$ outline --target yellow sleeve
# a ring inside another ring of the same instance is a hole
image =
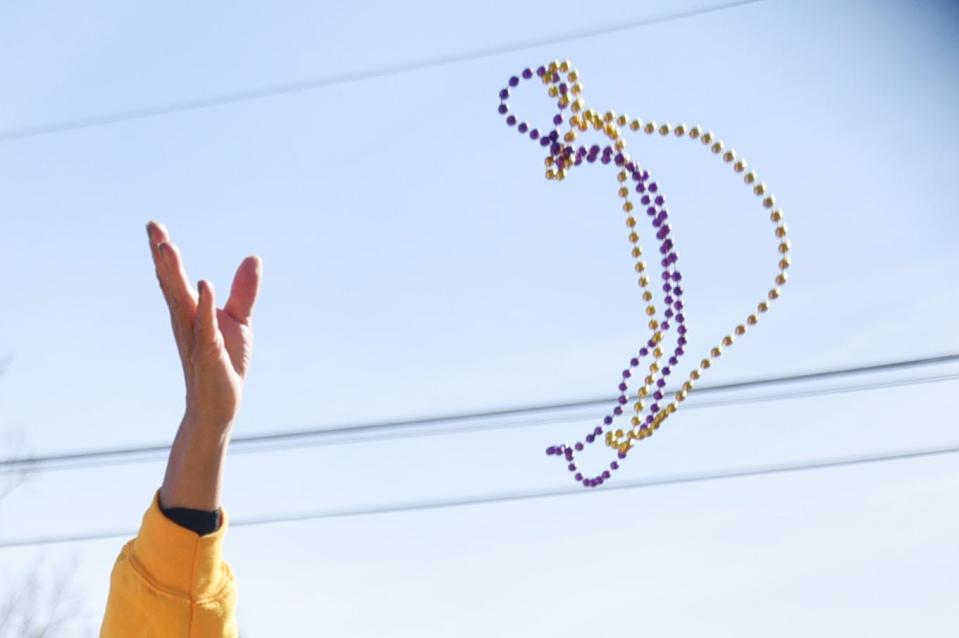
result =
[[[237,628],[235,619],[236,587],[234,575],[230,567],[222,558],[222,543],[228,523],[225,511],[221,511],[221,527],[215,532],[202,536],[171,521],[159,510],[158,492],[145,514],[137,536],[123,547],[112,571],[110,592],[99,638],[237,638]]]

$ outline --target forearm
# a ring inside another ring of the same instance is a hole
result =
[[[171,448],[165,475],[159,496],[161,506],[166,509],[179,507],[210,511],[218,510],[221,505],[220,498],[224,465],[230,436],[230,424],[210,423],[187,415],[182,420]]]

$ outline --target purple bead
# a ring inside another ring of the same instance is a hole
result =
[[[666,383],[664,379],[658,379],[656,383],[657,387],[661,388],[664,387],[665,387]]]
[[[665,224],[658,230],[656,235],[657,239],[662,240],[670,233],[671,229],[669,225]]]
[[[611,158],[608,154],[604,154],[601,159],[601,163],[605,165],[609,164],[611,162]]]
[[[525,133],[528,131],[529,127],[527,123],[525,122],[521,122],[517,127],[519,132],[521,133]]]
[[[685,354],[685,350],[681,346],[676,348],[675,352],[677,356],[681,356]]]
[[[664,298],[664,303],[668,304],[666,305],[672,304],[674,300],[673,297],[667,294]]]
[[[626,403],[628,399],[625,395],[620,395],[617,400],[620,405],[622,405]]]
[[[556,114],[553,118],[553,124],[558,125],[562,124],[563,120],[563,116],[560,114]]]
[[[611,476],[611,474],[609,470],[604,470],[602,473],[602,477],[605,479],[609,479]]]
[[[594,435],[590,434],[585,437],[586,443],[592,444],[595,440],[595,439]]]
[[[658,390],[656,391],[655,391],[653,396],[656,401],[659,401],[663,399],[664,395],[662,391]]]
[[[677,341],[678,345],[680,346],[684,346],[688,343],[686,338],[684,337],[680,337]]]
[[[623,411],[622,407],[620,406],[615,406],[613,410],[613,414],[617,416],[621,415]]]
[[[668,365],[662,369],[663,376],[669,376],[671,373],[671,369]]]
[[[616,461],[612,461],[610,464],[611,469],[616,470],[618,470],[620,466],[620,464]]]
[[[664,199],[662,195],[658,195],[656,198],[656,203],[659,205],[663,205],[665,200]]]
[[[628,386],[624,383],[620,383],[618,387],[618,388],[621,392],[625,392],[628,388]]]
[[[598,426],[593,430],[593,435],[599,437],[597,436],[601,436],[603,432],[603,428]]]
[[[556,155],[560,153],[561,147],[559,143],[553,142],[550,146],[550,150],[552,155]]]
[[[584,446],[582,442],[577,442],[574,447],[575,447],[576,451],[582,451],[584,448]]]
[[[583,476],[581,473],[577,473],[574,475],[574,479],[579,482],[583,480]]]
[[[665,314],[666,317],[669,318],[673,316],[673,312],[672,309],[668,308],[667,309],[664,314]]]
[[[647,345],[649,348],[653,348],[657,345],[656,344],[655,340],[651,339],[647,341]]]
[[[678,364],[678,358],[675,356],[671,356],[668,360],[669,364],[674,366]]]
[[[658,189],[658,187],[657,183],[653,182],[651,182],[648,186],[650,192],[656,193]]]
[[[559,139],[559,135],[558,131],[554,130],[550,132],[549,136],[548,136],[551,142],[555,142]]]
[[[554,455],[557,449],[553,446],[551,446],[546,449],[546,454],[549,455]]]
[[[658,405],[657,404],[653,404],[650,409],[653,414],[658,413],[660,409]]]
[[[640,200],[640,201],[643,205],[647,205],[650,203],[650,199],[648,195],[643,195]]]
[[[500,90],[499,96],[501,100],[505,100],[509,97],[510,93],[508,88],[504,88]]]
[[[515,116],[511,114],[507,117],[506,122],[508,126],[513,126],[515,125],[517,120]]]
[[[576,470],[576,466],[574,463],[570,463],[568,466],[568,470],[572,472],[573,472]]]
[[[605,418],[604,416],[603,423],[607,425],[608,425],[612,424],[613,420],[614,419],[610,416],[606,416]]]
[[[649,354],[649,352],[648,348],[644,347],[642,347],[639,352],[640,356],[645,357]]]
[[[498,112],[501,114],[506,114],[508,111],[508,106],[505,104],[501,103],[498,107]]]
[[[550,145],[551,144],[551,140],[547,137],[543,137],[541,138],[540,138],[539,142],[542,147],[546,147]]]
[[[509,86],[512,87],[516,87],[519,83],[519,78],[515,76],[514,76],[509,79]]]
[[[650,206],[651,207],[648,207],[646,213],[650,216],[654,216],[657,212],[655,207]]]
[[[683,293],[683,289],[679,286],[677,286],[673,288],[673,293],[678,296],[681,296]]]
[[[620,451],[617,455],[620,460],[622,460],[626,458],[627,454],[624,452]]]
[[[529,133],[529,137],[533,140],[535,140],[539,138],[540,134],[538,130],[539,129],[534,128],[532,129],[531,129]]]
[[[665,331],[666,330],[668,330],[670,325],[668,321],[664,321],[660,324],[660,328]]]
[[[622,374],[623,378],[627,379],[631,377],[632,374],[630,370],[626,369],[627,370],[623,370]]]
[[[571,461],[573,460],[573,452],[571,449],[567,447],[564,451],[564,455],[566,459],[566,460]]]
[[[545,66],[541,66],[537,68],[536,73],[537,75],[541,77],[545,75],[546,71]]]
[[[682,277],[681,273],[677,271],[673,273],[672,278],[673,280],[679,282],[682,278]]]
[[[654,419],[653,415],[648,415],[645,422],[647,425],[652,423]],[[642,428],[645,429],[647,428]]]
[[[678,323],[684,323],[685,319],[685,317],[683,313],[679,313],[676,318]]]
[[[687,333],[687,329],[684,325],[680,325],[677,330],[677,331],[680,335],[684,335]]]
[[[522,71],[522,77],[527,80],[531,78],[533,74],[533,71],[529,68],[527,68]]]
[[[563,94],[565,94],[568,92],[569,88],[565,82],[562,83],[561,82],[558,88],[559,88],[559,92]]]
[[[639,365],[639,359],[634,357],[635,358],[631,358],[630,363],[631,367],[635,367]],[[641,356],[645,356],[645,354],[640,351]]]

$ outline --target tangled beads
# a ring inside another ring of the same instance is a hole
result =
[[[790,247],[783,215],[765,183],[759,183],[756,171],[747,171],[747,163],[711,133],[695,126],[648,123],[609,111],[603,114],[586,107],[578,72],[566,61],[555,61],[534,70],[528,68],[508,80],[508,87],[500,90],[498,112],[505,117],[506,124],[548,150],[545,160],[547,179],[564,181],[569,171],[585,162],[615,165],[619,195],[626,218],[627,235],[644,303],[649,338],[623,371],[618,386],[619,395],[610,413],[579,442],[548,446],[546,454],[562,457],[574,479],[585,487],[596,487],[609,480],[636,443],[652,435],[670,415],[676,412],[713,361],[764,314],[781,294],[780,287],[786,283]],[[741,175],[768,212],[774,225],[779,254],[778,271],[773,285],[754,312],[712,347],[666,404],[666,381],[685,354],[687,331],[681,275],[664,198],[657,183],[627,154],[623,133],[626,126],[632,131],[697,140]],[[552,119],[552,131],[541,130],[511,114],[508,102],[512,88],[535,77],[547,86],[548,95],[556,100],[558,110]],[[660,280],[664,310],[660,316],[654,303],[652,280],[639,239],[637,211],[645,211],[659,245]],[[617,455],[602,472],[590,477],[583,474],[574,459],[577,453],[601,438]],[[575,145],[578,135],[592,128],[602,133],[611,141],[606,147]],[[614,421],[632,400],[631,427],[612,429]],[[631,398],[629,386],[633,378],[643,375],[637,370],[642,362],[650,360],[641,386]],[[664,341],[675,328],[675,346],[665,362]]]

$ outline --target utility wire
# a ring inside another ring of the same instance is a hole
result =
[[[709,472],[671,475],[643,480],[623,481],[590,490],[581,487],[555,488],[497,493],[471,497],[422,500],[370,506],[315,510],[237,519],[229,523],[231,527],[246,527],[405,512],[413,512],[581,495],[597,492],[615,491],[705,482],[729,479],[764,476],[932,457],[959,453],[959,445],[903,450],[877,454],[851,456],[792,463],[758,466]],[[121,530],[107,530],[73,534],[27,537],[0,541],[0,549],[90,541],[135,536],[136,530],[128,528]]]
[[[521,41],[495,47],[478,48],[454,54],[424,58],[408,62],[382,65],[358,71],[337,73],[297,82],[281,83],[208,97],[107,114],[76,118],[55,123],[0,131],[0,143],[150,118],[303,92],[421,70],[437,68],[550,45],[602,36],[634,29],[693,17],[755,3],[763,0],[737,0],[684,11],[663,14],[629,22],[606,25],[589,29],[573,30],[545,37]]]
[[[558,402],[467,413],[450,414],[412,419],[297,430],[266,434],[233,437],[230,454],[280,450],[284,444],[297,446],[321,445],[511,428],[559,422],[555,415],[532,421],[525,417],[612,404],[613,396],[569,402]],[[796,392],[704,402],[697,399],[711,394],[781,385],[819,381],[863,374],[899,371],[921,367],[959,362],[959,353],[852,367],[830,369],[807,373],[759,378],[696,388],[684,410],[711,407],[868,390],[904,385],[947,381],[957,378],[956,374],[837,387],[817,388]],[[169,443],[129,447],[100,449],[39,456],[0,459],[0,474],[22,471],[40,471],[111,465],[126,462],[135,463],[146,462],[169,451]],[[524,421],[489,424],[470,423],[506,417],[522,417]],[[583,414],[566,420],[573,421],[595,416]]]

